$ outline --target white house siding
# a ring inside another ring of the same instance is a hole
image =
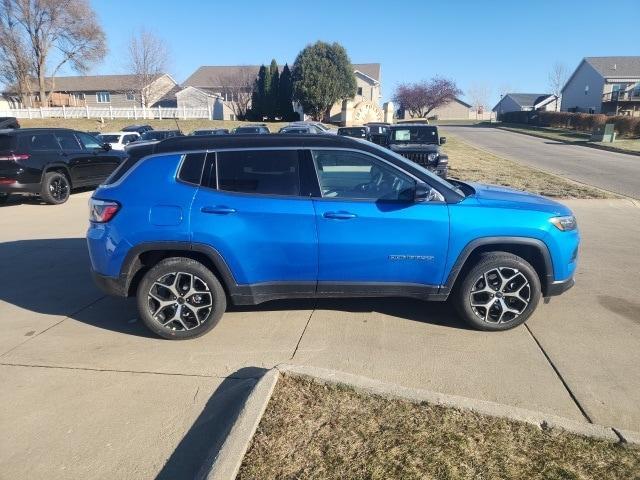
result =
[[[429,113],[429,117],[435,116],[440,120],[469,120],[471,113],[470,107],[456,100],[448,103],[442,107],[433,110]]]
[[[361,90],[361,95],[357,94],[352,99],[354,105],[355,105],[362,101],[369,101],[379,106],[381,92],[379,83],[375,84],[367,77],[356,72],[356,78],[357,92]],[[330,111],[330,116],[331,122],[341,122],[342,102],[336,102],[332,107]]]
[[[206,108],[213,109],[214,104],[217,97],[214,96],[193,87],[188,87],[176,93],[177,105],[178,109],[187,108]]]
[[[566,111],[577,108],[578,112],[589,112],[600,113],[605,82],[603,77],[588,63],[583,60],[562,91],[561,110]]]

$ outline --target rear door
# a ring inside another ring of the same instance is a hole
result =
[[[56,131],[54,134],[62,151],[62,155],[68,166],[71,177],[72,184],[76,186],[85,184],[91,177],[91,170],[90,159],[86,152],[74,134],[69,131]]]
[[[287,292],[287,296],[311,297],[315,292],[317,272],[317,242],[314,209],[309,195],[305,190],[305,180],[301,181],[301,153],[297,150],[238,150],[234,151],[221,151],[216,154],[209,153],[209,182],[197,191],[192,208],[191,218],[192,242],[212,246],[222,255],[239,285],[250,286],[253,293]]]
[[[448,208],[445,203],[415,203],[414,198],[415,178],[380,159],[364,152],[326,149],[312,151],[322,196],[314,200],[318,228],[319,258],[318,293],[350,292],[354,294],[385,294],[396,288],[415,288],[425,293],[435,292],[442,279],[448,246],[449,230]]]

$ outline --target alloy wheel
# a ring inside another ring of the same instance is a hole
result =
[[[474,314],[486,322],[497,324],[511,322],[520,316],[526,309],[531,299],[531,286],[525,275],[517,269],[509,267],[497,267],[484,272],[474,283],[470,295],[469,301]]]
[[[69,184],[65,177],[55,177],[49,184],[49,191],[52,197],[57,201],[63,201],[68,197],[69,193]]]
[[[151,286],[148,293],[148,307],[152,317],[164,327],[171,330],[180,330],[185,331],[195,329],[208,319],[213,307],[213,297],[207,284],[199,277],[190,273],[177,271],[162,275]]]

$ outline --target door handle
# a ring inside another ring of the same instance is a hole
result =
[[[358,216],[357,215],[349,212],[343,211],[338,211],[336,212],[326,212],[322,215],[326,218],[337,219],[350,219],[355,218]]]
[[[214,214],[220,214],[224,215],[231,214],[236,212],[236,209],[225,206],[205,206],[201,208],[201,212],[203,213]]]

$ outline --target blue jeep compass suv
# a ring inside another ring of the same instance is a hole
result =
[[[140,317],[151,330],[164,338],[179,339],[196,337],[212,329],[223,316],[228,300],[235,304],[254,304],[280,298],[394,296],[443,301],[451,296],[460,315],[474,327],[485,330],[506,330],[524,322],[534,311],[541,297],[555,296],[572,287],[580,236],[571,210],[547,198],[510,189],[441,179],[421,166],[373,143],[341,136],[315,135],[229,135],[225,136],[179,137],[130,149],[129,156],[90,199],[90,223],[87,238],[95,281],[108,293],[123,296],[136,295]]]

